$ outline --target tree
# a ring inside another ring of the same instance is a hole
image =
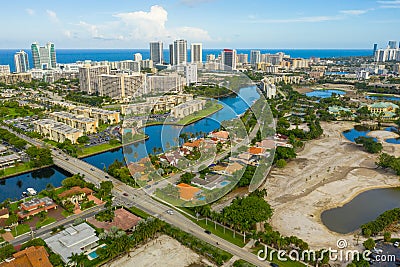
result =
[[[287,164],[285,160],[286,159],[279,159],[278,161],[277,159],[276,166],[279,168],[284,168]]]
[[[371,238],[370,238],[363,242],[364,247],[368,250],[372,250],[375,246],[375,241]]]
[[[391,240],[391,233],[389,232],[385,232],[384,235],[384,241],[386,242],[390,242]]]
[[[82,136],[81,136],[78,138],[77,139],[78,143],[83,144],[89,143],[90,139],[88,136],[84,135]]]
[[[73,264],[73,265],[82,267],[84,263],[87,258],[87,256],[85,254],[81,253],[80,254],[76,253],[72,253],[72,254],[69,258],[68,256],[69,262],[67,263]]]
[[[356,138],[355,139],[356,144],[362,144],[362,145],[367,152],[372,153],[379,153],[383,148],[382,144],[378,142],[375,142],[373,138],[361,136]]]

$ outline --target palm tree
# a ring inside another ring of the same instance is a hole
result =
[[[87,258],[87,256],[85,254],[81,253],[80,254],[76,253],[71,253],[73,254],[69,257],[67,258],[71,261],[67,262],[74,265],[74,266],[78,266],[82,267],[84,263]]]

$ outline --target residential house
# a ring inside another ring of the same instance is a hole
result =
[[[92,249],[98,245],[99,238],[96,235],[95,229],[94,229],[86,223],[81,223],[81,224],[74,226],[69,227],[62,231],[44,240],[48,247],[55,253],[60,255],[62,260],[66,263],[69,261],[69,257],[73,254],[80,254]]]
[[[226,142],[229,138],[229,132],[225,131],[219,131],[215,132],[212,132],[207,136],[214,139],[216,139],[221,142]]]
[[[9,218],[9,210],[7,208],[4,208],[0,209],[0,229],[5,227],[7,219]]]
[[[93,194],[93,190],[90,189],[85,187],[86,188],[82,188],[78,186],[75,186],[70,189],[63,192],[58,195],[58,196],[61,200],[63,205],[68,201],[72,202],[72,203],[77,205],[78,204],[87,198],[88,195],[92,195]]]
[[[53,266],[49,260],[49,255],[46,250],[44,246],[32,246],[20,251],[13,254],[13,258],[9,261],[0,263],[0,267],[51,267]]]
[[[57,209],[57,205],[53,200],[48,197],[43,197],[45,198],[34,198],[28,201],[21,203],[20,208],[20,212],[19,210],[18,215],[19,219],[28,219],[32,216],[33,216],[43,211],[47,212],[52,209]]]
[[[181,200],[190,201],[194,199],[197,194],[201,193],[201,189],[192,186],[185,183],[181,183],[177,185],[177,186],[179,190]]]

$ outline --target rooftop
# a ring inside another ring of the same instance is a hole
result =
[[[95,230],[86,223],[83,223],[76,226],[72,226],[44,240],[49,247],[56,253],[59,254],[64,262],[69,262],[68,256],[69,257],[74,253],[80,254],[83,250],[81,249],[100,240],[96,235]]]
[[[50,262],[48,258],[49,256],[46,250],[43,246],[33,246],[26,248],[26,249],[13,254],[14,259],[11,261],[0,264],[1,267],[38,267],[36,266],[45,267],[49,267],[53,266]]]
[[[181,199],[189,201],[193,199],[195,195],[201,191],[200,189],[184,183],[181,183],[177,185],[178,188],[180,193],[180,197]]]
[[[87,194],[91,194],[94,192],[90,189],[85,187],[86,188],[82,188],[78,186],[75,186],[70,189],[63,192],[58,195],[59,198],[63,198],[83,193]]]

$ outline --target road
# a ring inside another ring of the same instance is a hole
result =
[[[66,154],[59,149],[53,148],[51,153],[55,164],[73,174],[79,174],[84,175],[84,179],[98,186],[103,181],[111,180],[114,186],[112,193],[116,198],[127,206],[134,206],[144,211],[153,216],[157,217],[174,226],[212,245],[220,248],[249,262],[258,266],[268,266],[268,262],[263,262],[258,260],[257,256],[248,251],[233,244],[217,236],[206,234],[202,228],[183,215],[177,212],[173,216],[166,213],[170,207],[158,202],[153,199],[141,189],[135,189],[112,177],[106,178],[109,175],[103,171],[79,159],[74,158]],[[44,146],[46,145],[42,142],[11,131],[21,138],[37,146]],[[257,130],[257,125],[249,136],[249,141],[253,133],[256,134]],[[52,224],[52,229],[56,226]],[[27,240],[31,238],[28,235]]]

